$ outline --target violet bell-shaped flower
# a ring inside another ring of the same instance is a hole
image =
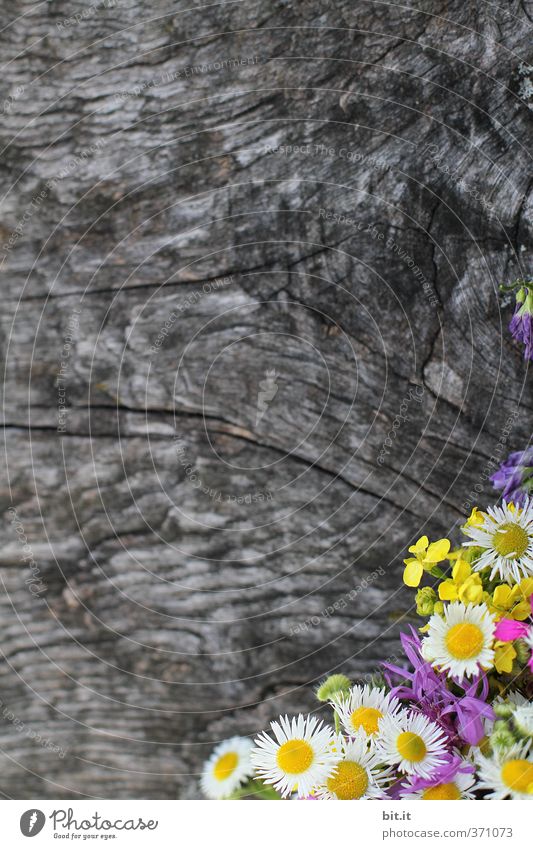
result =
[[[509,329],[514,339],[524,345],[524,359],[533,360],[533,290],[526,286],[522,286],[518,291],[516,295],[516,303],[515,312],[509,324]]]
[[[524,450],[512,452],[493,475],[490,479],[495,489],[501,491],[501,496],[507,503],[512,502],[522,507],[526,499],[533,491],[533,446]]]

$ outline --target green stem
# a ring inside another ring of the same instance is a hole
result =
[[[429,571],[430,574],[434,577],[441,578],[445,578],[447,577],[447,573],[441,570],[438,566],[434,565]]]
[[[519,279],[510,284],[500,284],[499,288],[500,292],[504,293],[513,292],[523,287],[532,287],[533,281],[527,280],[523,280]]]

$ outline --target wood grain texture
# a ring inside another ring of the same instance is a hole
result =
[[[149,8],[136,0],[108,2],[5,3],[0,46],[0,170],[1,354],[5,364],[1,547],[0,792],[13,798],[195,798],[202,761],[215,742],[234,733],[252,734],[279,714],[312,708],[312,686],[332,669],[361,676],[398,651],[397,635],[412,598],[399,588],[403,553],[418,533],[455,533],[468,504],[493,500],[487,476],[508,451],[528,444],[533,422],[529,375],[506,329],[511,306],[500,307],[496,286],[530,271],[532,184],[530,141],[533,118],[527,94],[533,3],[410,2],[399,5],[370,1],[233,2],[207,6],[164,0]]]

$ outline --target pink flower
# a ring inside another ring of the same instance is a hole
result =
[[[508,619],[501,619],[498,623],[495,630],[495,639],[505,642],[510,642],[527,635],[529,630],[529,626],[526,623]]]

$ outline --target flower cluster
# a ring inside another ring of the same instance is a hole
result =
[[[416,612],[427,621],[420,627],[400,636],[406,663],[383,663],[383,671],[372,685],[353,685],[342,673],[331,676],[317,689],[317,700],[331,709],[331,725],[315,715],[279,718],[252,743],[244,737],[220,743],[203,770],[203,790],[211,798],[257,796],[262,798],[347,799],[533,799],[533,504],[526,495],[519,503],[506,501],[485,511],[474,509],[462,528],[466,540],[455,550],[447,538],[431,543],[425,535],[409,548],[403,576],[405,585],[416,588]]]
[[[529,496],[533,488],[533,448],[529,447],[524,450],[512,452],[500,466],[497,472],[490,477],[495,489],[500,491],[503,499],[521,506]]]
[[[524,346],[524,359],[529,360],[533,360],[533,281],[529,280],[517,280],[508,286],[504,285],[500,286],[500,292],[505,293],[513,292],[515,296],[515,310],[509,325],[509,329],[514,339]]]

